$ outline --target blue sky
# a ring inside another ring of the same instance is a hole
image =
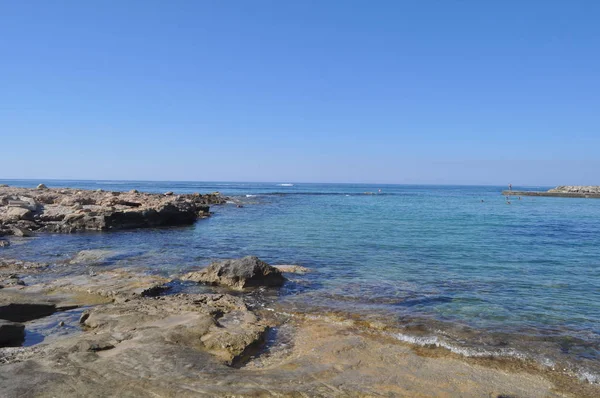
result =
[[[600,1],[259,1],[26,1],[0,1],[0,178],[34,178],[418,183],[543,185],[600,183]]]

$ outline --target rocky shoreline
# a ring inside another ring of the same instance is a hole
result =
[[[40,183],[37,189],[19,188],[0,186],[0,236],[6,235],[29,236],[35,232],[70,233],[80,231],[104,231],[126,229],[186,225],[192,224],[199,218],[209,216],[210,205],[226,203],[227,198],[218,193],[206,194],[191,194],[175,195],[172,191],[161,194],[141,193],[135,190],[125,192],[96,190],[96,191],[60,188],[51,189]]]
[[[600,186],[558,186],[558,187],[545,191],[518,191],[508,190],[502,191],[502,195],[507,196],[528,196],[551,197],[581,198],[600,198]]]
[[[158,397],[234,396],[309,396],[313,397],[380,396],[512,396],[547,397],[594,396],[594,387],[568,384],[557,390],[558,383],[531,369],[498,368],[476,360],[466,361],[442,350],[422,348],[418,350],[393,338],[385,326],[324,313],[312,315],[297,313],[268,302],[260,304],[248,302],[247,296],[233,293],[253,289],[275,289],[286,281],[280,270],[302,274],[310,271],[304,267],[270,266],[254,256],[217,262],[201,271],[167,278],[138,271],[118,269],[82,274],[65,274],[52,280],[31,285],[19,284],[5,285],[0,291],[0,341],[4,338],[4,348],[0,348],[0,389],[5,397],[102,396]],[[232,288],[231,293],[169,294],[172,281],[185,279]],[[20,346],[24,329],[44,319],[53,332],[38,344]],[[4,259],[3,266],[22,276],[30,272],[49,272],[51,265]]]
[[[536,368],[491,360],[465,359],[437,347],[415,347],[397,340],[387,325],[324,312],[310,314],[277,304],[278,292],[313,270],[297,265],[270,265],[256,257],[216,261],[195,272],[188,268],[173,276],[158,275],[148,269],[99,267],[116,253],[101,249],[82,250],[54,263],[33,262],[4,257],[1,251],[15,249],[23,238],[11,237],[14,247],[0,250],[0,394],[7,397],[86,396],[170,397],[223,396],[308,396],[315,397],[370,396],[516,396],[543,397],[598,396],[598,386],[582,384],[576,380],[551,376]],[[5,188],[0,188],[3,231],[64,232],[134,228],[187,224],[208,214],[208,206],[226,201],[221,195],[166,195],[95,191]],[[175,288],[183,284],[202,286],[203,292],[192,293]],[[30,211],[26,218],[5,217],[14,208]],[[81,223],[70,223],[69,216],[82,213]],[[111,222],[132,218],[134,222]],[[56,219],[47,218],[51,214],[61,214]]]

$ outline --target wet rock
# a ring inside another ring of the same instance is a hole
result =
[[[222,285],[238,289],[261,286],[274,287],[281,286],[285,281],[281,271],[273,267],[254,256],[249,256],[239,259],[231,259],[213,263],[201,271],[189,273],[182,277],[183,280],[187,280],[214,285]]]
[[[167,196],[172,196],[174,193],[171,191],[167,191],[169,192],[165,192],[164,195]]]
[[[37,187],[37,189],[41,190],[42,189],[48,189],[48,187],[44,184],[39,184]]]
[[[311,269],[309,268],[297,265],[274,265],[273,267],[277,268],[279,270],[283,273],[305,274],[311,272]]]
[[[0,284],[5,287],[10,286],[24,286],[26,285],[24,281],[20,279],[18,275],[14,274],[11,274],[4,278],[0,272]]]
[[[5,188],[10,186],[6,184],[0,184],[0,188]]]
[[[89,275],[76,275],[68,276],[43,284],[41,291],[62,294],[71,302],[79,305],[92,304],[110,301],[117,299],[123,300],[134,297],[154,297],[169,289],[166,283],[170,282],[170,279],[155,275],[146,275],[132,272],[125,269],[118,269],[109,271],[96,273]]]
[[[79,252],[70,260],[69,259],[69,264],[85,264],[92,265],[101,263],[106,261],[117,254],[113,250],[93,249],[88,250],[83,250]]]
[[[0,247],[6,247],[10,246],[10,242],[8,240],[0,239]]]
[[[11,229],[13,235],[19,237],[30,237],[34,236],[34,233],[32,231],[25,228],[20,227],[16,226],[13,226]]]
[[[13,346],[17,346],[21,344],[24,340],[25,336],[25,329],[24,325],[17,323],[5,320],[0,319],[0,347]]]

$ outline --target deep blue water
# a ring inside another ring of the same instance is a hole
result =
[[[469,355],[510,355],[531,357],[550,366],[554,363],[566,364],[581,375],[598,372],[600,357],[600,200],[566,198],[512,197],[509,205],[500,193],[506,187],[327,184],[223,183],[76,181],[0,181],[15,186],[34,186],[41,182],[51,187],[71,187],[108,190],[173,191],[179,193],[219,191],[244,203],[243,209],[233,205],[213,206],[214,216],[189,227],[164,229],[44,236],[11,246],[2,252],[8,257],[60,262],[82,249],[104,248],[116,251],[107,265],[141,267],[167,274],[174,274],[205,265],[212,259],[256,255],[273,264],[300,264],[316,270],[305,276],[294,276],[279,299],[281,307],[303,311],[339,311],[383,319],[398,327],[400,339],[420,343],[440,344]],[[517,189],[546,189],[550,187],[513,187]]]

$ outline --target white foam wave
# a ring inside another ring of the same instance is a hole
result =
[[[247,198],[254,197],[258,196],[256,195],[249,194],[245,195]]]
[[[491,350],[480,348],[469,348],[456,346],[436,336],[413,336],[400,333],[393,333],[392,336],[401,341],[411,344],[422,346],[431,346],[444,348],[456,354],[466,357],[507,357],[522,360],[532,359],[541,365],[549,369],[561,371],[560,369],[557,369],[557,363],[548,357],[532,357],[514,349],[503,349]],[[600,384],[600,374],[594,373],[587,370],[570,370],[565,367],[562,371],[568,374],[576,376],[579,380],[593,384]]]
[[[289,187],[294,186],[294,184],[288,183],[284,183],[280,184],[276,184],[279,186],[285,187]]]
[[[591,372],[585,371],[580,371],[576,373],[576,376],[582,381],[587,381],[588,383],[595,384],[600,384],[600,375]]]
[[[404,342],[421,346],[432,346],[444,348],[454,353],[467,357],[510,357],[522,359],[527,359],[526,355],[513,349],[505,349],[491,350],[471,348],[461,347],[453,345],[443,340],[436,336],[426,336],[422,337],[406,335],[401,333],[392,334],[397,339]],[[553,364],[549,359],[548,361]]]

